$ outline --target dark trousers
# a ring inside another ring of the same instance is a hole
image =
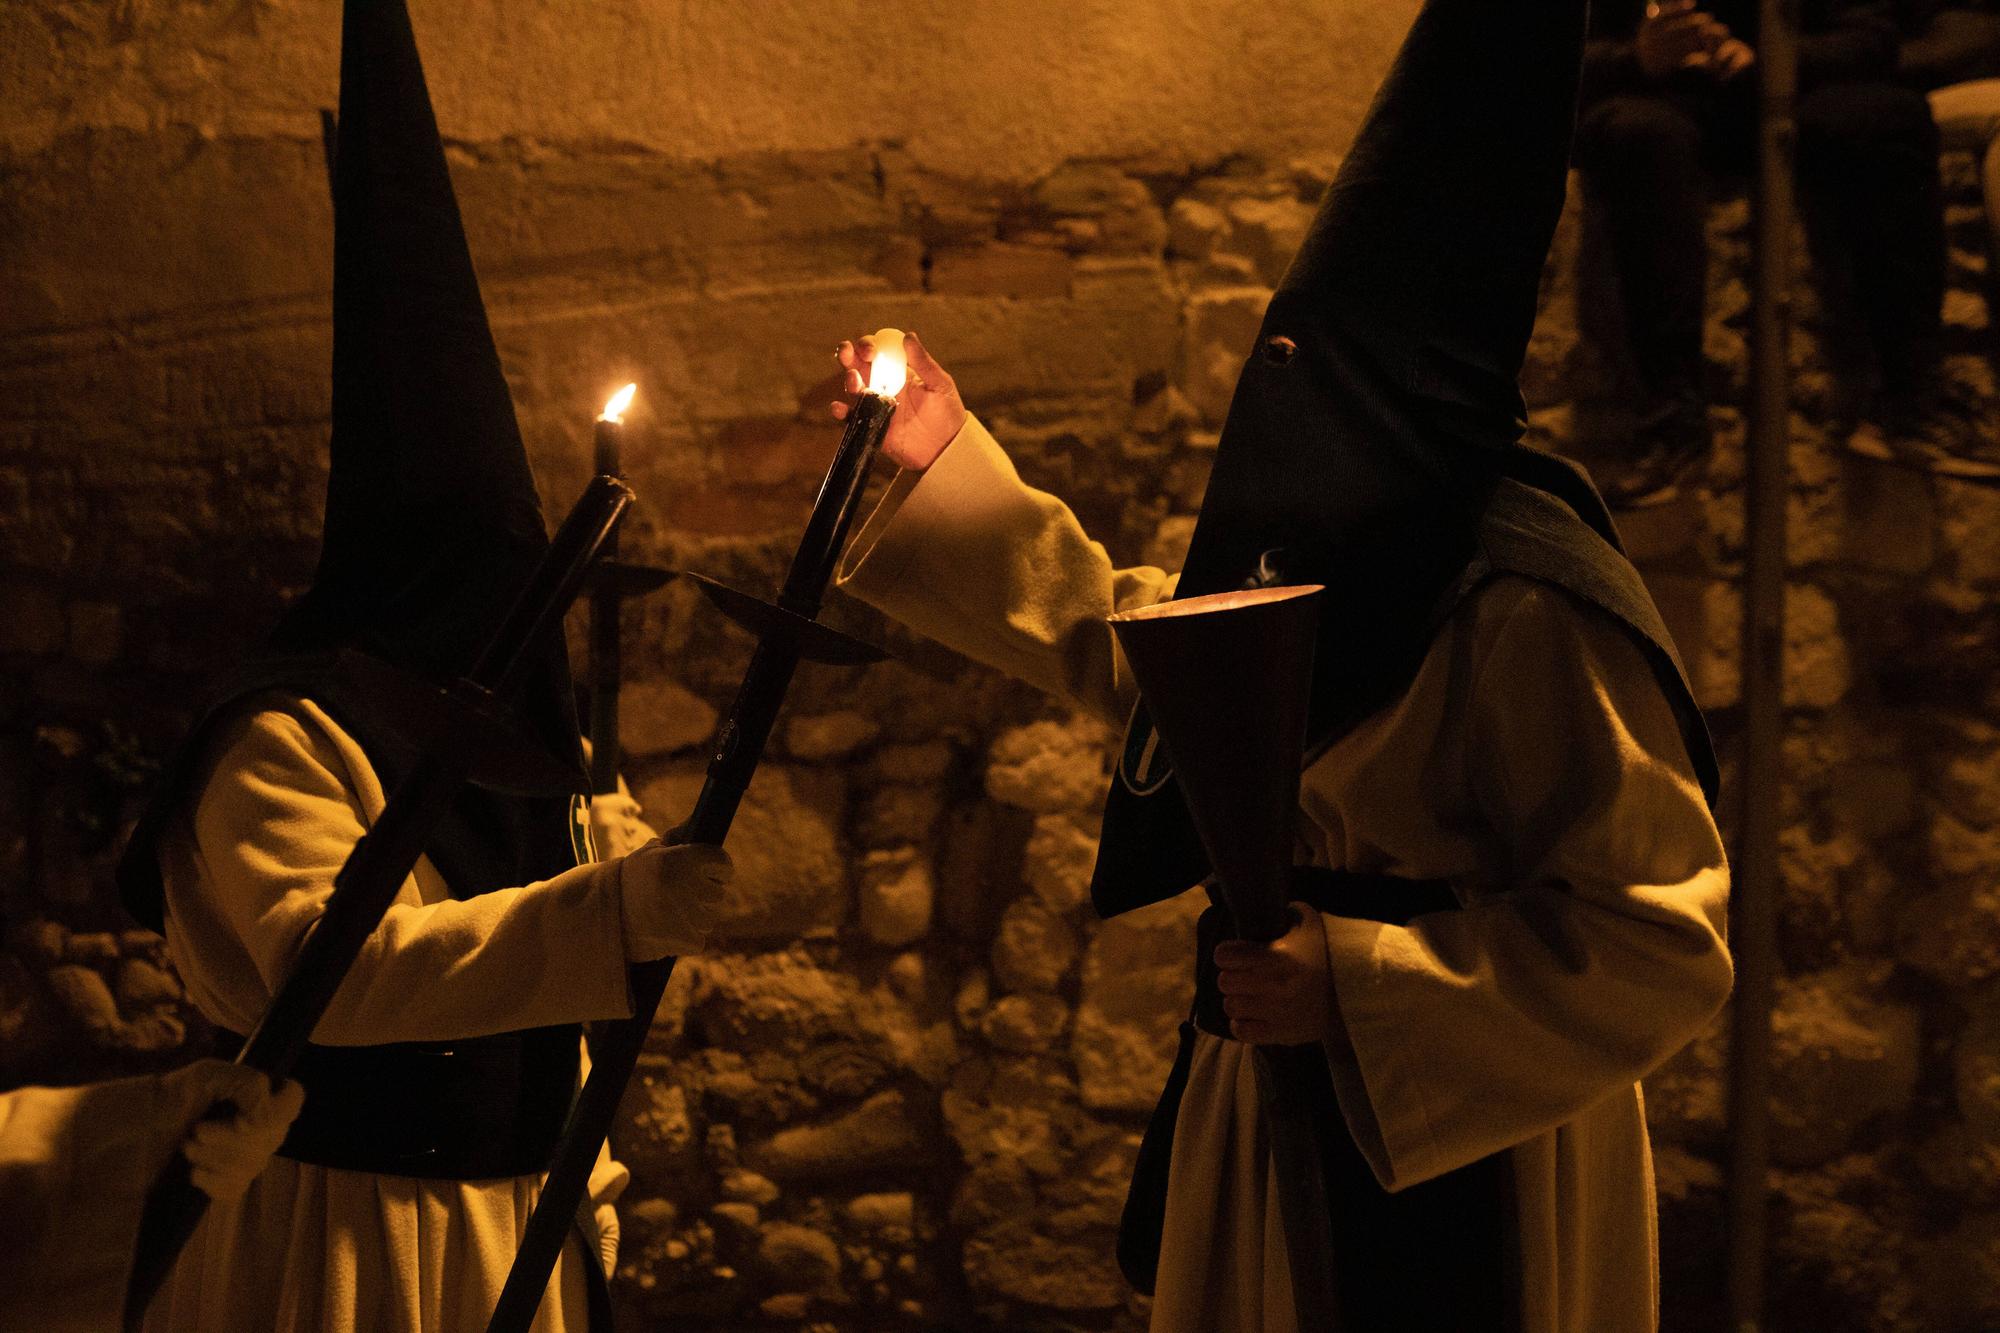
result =
[[[1937,133],[1923,94],[1886,82],[1828,84],[1801,95],[1797,108],[1797,180],[1837,376],[1860,383],[1871,356],[1888,394],[1914,393],[1935,364],[1945,275]],[[1652,413],[1704,403],[1702,350],[1706,259],[1704,221],[1712,184],[1717,177],[1742,176],[1753,166],[1755,126],[1754,85],[1749,77],[1719,85],[1703,77],[1606,97],[1582,109],[1574,152],[1589,207],[1600,213],[1619,278],[1629,349]]]

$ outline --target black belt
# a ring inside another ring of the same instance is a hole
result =
[[[1460,904],[1447,881],[1400,879],[1295,866],[1291,888],[1293,900],[1330,915],[1404,925],[1416,917],[1434,912],[1456,910]],[[1214,947],[1227,937],[1227,916],[1219,906],[1211,905],[1198,918],[1195,969],[1196,994],[1191,1020],[1198,1029],[1224,1038],[1231,1036],[1217,983],[1217,969],[1213,960]]]
[[[579,1027],[564,1025],[451,1041],[349,1047],[309,1045],[293,1075],[306,1089],[305,1105],[278,1152],[291,1160],[338,1169],[435,1179],[489,1179],[537,1174],[547,1170],[575,1095],[579,1072]],[[224,1031],[219,1040],[240,1045],[242,1039]]]

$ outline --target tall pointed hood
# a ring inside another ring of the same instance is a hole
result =
[[[313,584],[231,679],[168,764],[127,845],[117,873],[126,905],[138,919],[158,930],[165,910],[158,846],[179,810],[196,798],[206,755],[221,722],[268,690],[313,700],[362,746],[387,789],[412,761],[410,747],[376,700],[333,668],[341,650],[357,648],[419,675],[445,681],[467,674],[549,545],[539,501],[477,283],[404,0],[345,0],[339,114],[332,140],[335,235],[331,462],[321,552]],[[575,811],[565,798],[515,796],[468,787],[460,794],[425,850],[459,898],[545,878],[576,863]],[[580,743],[566,649],[559,626],[530,651],[539,660],[518,696],[500,702],[525,732],[581,769]]]
[[[333,174],[335,230],[331,465],[320,559],[312,588],[273,631],[271,648],[292,655],[355,645],[434,677],[463,674],[547,543],[546,528],[508,389],[489,327],[404,0],[349,0],[344,9],[339,113]],[[573,706],[563,645],[553,642],[546,672],[517,706],[536,733],[562,753],[576,748]]]
[[[1485,543],[1495,494],[1526,490],[1552,504],[1580,566],[1608,572],[1652,609],[1620,551],[1607,511],[1582,470],[1521,445],[1526,416],[1517,381],[1536,315],[1539,281],[1564,198],[1585,24],[1585,0],[1427,0],[1268,309],[1233,396],[1177,595],[1192,596],[1236,589],[1249,581],[1326,584],[1309,728],[1312,747],[1322,749],[1406,686]],[[1208,867],[1141,706],[1106,811],[1094,896],[1107,914],[1155,900],[1201,879]]]

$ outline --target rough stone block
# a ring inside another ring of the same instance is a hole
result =
[[[1772,1151],[1777,1161],[1792,1165],[1810,1165],[1829,1160],[1847,1150],[1861,1130],[1880,1118],[1906,1112],[1916,1085],[1921,1048],[1919,1014],[1911,1006],[1874,1000],[1866,973],[1849,966],[1782,982],[1773,1015]]]
[[[863,931],[873,943],[892,949],[908,945],[923,937],[930,929],[935,890],[929,861],[916,848],[869,851],[862,860],[858,915]]]
[[[1090,884],[1099,845],[1096,838],[1084,832],[1075,819],[1065,815],[1039,815],[1024,853],[1022,878],[1037,899],[1056,912],[1067,912],[1088,902]]]
[[[1143,185],[1111,165],[1075,163],[1063,166],[1036,184],[1032,192],[1033,203],[1039,208],[1055,216],[1089,216],[1130,209],[1150,202],[1150,196]]]
[[[847,1202],[842,1210],[849,1223],[864,1232],[879,1236],[893,1243],[908,1244],[915,1234],[915,1196],[907,1191],[861,1194]]]
[[[996,738],[989,752],[985,786],[989,796],[1006,804],[1041,813],[1084,809],[1100,801],[1105,784],[1107,734],[1102,725],[1080,716],[1067,723],[1041,721],[1014,728]]]
[[[1263,197],[1247,196],[1231,201],[1226,213],[1231,225],[1230,246],[1245,252],[1253,261],[1260,283],[1274,288],[1302,244],[1317,208],[1290,196]]]
[[[1199,262],[1209,257],[1217,242],[1227,231],[1229,219],[1222,209],[1211,203],[1185,197],[1174,202],[1168,211],[1168,244],[1173,258]]]
[[[153,1007],[178,1005],[185,996],[178,979],[170,972],[142,958],[128,958],[119,964],[115,986],[115,995],[120,1010],[128,1014]]]
[[[1272,292],[1263,287],[1237,287],[1198,293],[1189,300],[1186,310],[1186,341],[1180,378],[1189,399],[1207,423],[1219,426],[1226,414],[1242,366],[1254,348],[1256,336]]]
[[[686,1089],[679,1081],[641,1069],[620,1107],[619,1119],[622,1131],[617,1136],[619,1158],[637,1171],[652,1179],[670,1178],[691,1170],[699,1160],[701,1141]]]
[[[1206,902],[1202,894],[1193,892],[1105,921],[1091,941],[1084,960],[1080,1000],[1071,1050],[1076,1065],[1083,1104],[1094,1109],[1138,1113],[1150,1110],[1159,1095],[1175,1050],[1177,1029],[1193,998],[1194,923]]]
[[[1989,987],[1975,995],[1971,1020],[1959,1038],[1956,1061],[1956,1084],[1958,1108],[1976,1142],[1994,1150],[2000,1150],[2000,992]]]
[[[1853,681],[1846,643],[1841,633],[1838,608],[1830,597],[1813,585],[1794,584],[1787,593],[1785,616],[1785,669],[1784,698],[1788,706],[1825,709],[1840,701]]]
[[[841,759],[872,743],[880,731],[879,723],[857,712],[844,711],[826,714],[795,716],[786,723],[785,748],[792,757],[807,761],[821,761]]]
[[[696,968],[690,1003],[690,1017],[708,1044],[732,1051],[778,1051],[794,1056],[812,1044],[834,1040],[850,1033],[855,1023],[856,982],[851,977],[818,964],[800,947],[781,952],[747,957],[704,957]]]
[[[935,1159],[934,1130],[907,1093],[892,1090],[877,1094],[853,1109],[814,1123],[791,1126],[744,1150],[745,1161],[760,1173],[781,1183],[822,1181],[846,1177],[861,1177],[887,1170],[906,1170]]]
[[[704,744],[713,733],[718,719],[718,709],[676,682],[661,678],[636,680],[623,686],[620,695],[620,740],[626,752],[636,758],[648,758],[681,752]],[[661,811],[662,817],[679,818],[678,812],[668,817]]]
[[[764,1275],[783,1290],[832,1295],[838,1295],[842,1264],[839,1248],[832,1238],[815,1229],[790,1223],[774,1223],[764,1228],[758,1244],[757,1262]]]
[[[1022,1054],[1045,1051],[1058,1039],[1070,1020],[1070,1006],[1057,996],[1042,993],[1006,995],[995,1001],[981,1019],[981,1033],[990,1044],[1001,1050]]]
[[[1987,591],[2000,586],[2000,491],[1988,486],[1940,477],[1935,484],[1942,529],[1942,544],[1951,554],[1949,563],[1954,579],[1971,587]]]
[[[846,916],[848,901],[847,869],[833,815],[806,799],[806,790],[783,769],[767,763],[760,767],[735,818],[728,844],[736,870],[712,934],[716,940],[792,939],[837,926]],[[647,810],[659,812],[691,810],[702,785],[703,772],[691,769],[666,774],[642,786],[637,797]]]
[[[1125,1303],[1127,1289],[1109,1255],[1109,1234],[1066,1239],[1053,1237],[1027,1218],[982,1231],[965,1242],[964,1257],[966,1280],[977,1294],[996,1295],[1047,1308],[1090,1311],[1112,1309]]]
[[[875,755],[872,762],[873,771],[886,782],[917,785],[935,783],[944,778],[952,763],[953,753],[948,745],[940,741],[917,744],[884,745]]]
[[[1071,258],[1063,250],[993,241],[973,247],[940,247],[932,252],[928,289],[940,295],[988,296],[1015,299],[1058,299],[1070,295]]]
[[[1033,896],[1016,899],[1003,915],[991,955],[994,977],[1005,990],[1024,992],[1055,992],[1080,951],[1075,930],[1064,917],[1054,912]]]
[[[927,843],[943,812],[943,795],[933,786],[913,786],[897,784],[877,788],[864,801],[855,830],[856,839],[864,846],[873,848],[896,847],[914,843]]]

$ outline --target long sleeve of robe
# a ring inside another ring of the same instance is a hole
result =
[[[190,1120],[204,1108],[193,1098],[203,1086],[154,1077],[137,1077],[76,1087],[25,1087],[0,1094],[0,1276],[0,1329],[34,1329],[42,1333],[89,1333],[117,1326],[132,1262],[143,1202],[154,1173],[178,1146]]]
[[[1498,1151],[1509,1151],[1515,1180],[1524,1328],[1531,1333],[1623,1333],[1657,1326],[1657,1245],[1651,1166],[1637,1079],[1700,1031],[1726,998],[1731,969],[1722,937],[1728,879],[1724,855],[1668,706],[1637,647],[1610,621],[1556,588],[1503,576],[1468,600],[1438,634],[1405,694],[1336,742],[1307,769],[1302,782],[1301,862],[1452,883],[1464,909],[1393,926],[1323,915],[1342,1035],[1327,1053],[1345,1121],[1385,1189],[1396,1190]],[[1155,569],[1117,570],[1058,500],[1027,487],[983,427],[974,419],[924,475],[902,475],[861,534],[843,576],[845,589],[961,652],[1117,719],[1130,707],[1134,688],[1101,616],[1170,595],[1171,580]],[[1153,1327],[1163,1331],[1293,1329],[1282,1237],[1247,1047],[1201,1033],[1177,1124]]]
[[[485,1326],[540,1191],[539,1175],[482,1181],[437,1180],[330,1169],[278,1157],[237,1204],[211,1209],[152,1308],[148,1329],[178,1330],[480,1330]],[[380,781],[359,745],[312,702],[271,695],[217,738],[198,799],[162,843],[169,948],[197,1007],[217,1024],[244,1033],[256,1021],[331,892],[334,874],[386,804]],[[629,1010],[616,863],[457,901],[429,859],[419,860],[312,1035],[320,1044],[355,1045],[473,1037],[529,1027],[626,1016]],[[582,1330],[587,1322],[583,1263],[596,1261],[573,1240],[562,1251],[534,1328],[542,1333]],[[629,1174],[602,1152],[590,1183],[591,1213],[615,1200]]]

